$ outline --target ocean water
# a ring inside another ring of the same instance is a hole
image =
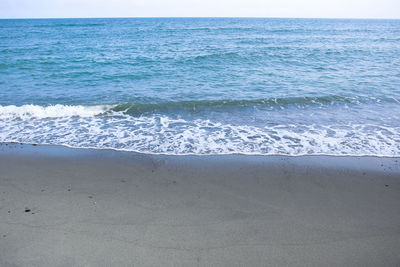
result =
[[[108,148],[149,153],[178,154],[201,154],[314,155],[318,154],[400,156],[400,20],[269,19],[199,18],[127,18],[123,19],[62,19],[0,20],[0,142],[16,142],[63,145],[82,148]]]

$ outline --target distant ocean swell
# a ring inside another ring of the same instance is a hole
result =
[[[400,156],[400,127],[353,123],[333,125],[309,124],[273,124],[262,126],[257,126],[241,124],[237,125],[215,121],[205,118],[198,118],[190,120],[160,112],[153,112],[147,115],[133,116],[127,112],[134,104],[117,105],[75,106],[57,105],[44,107],[35,105],[15,106],[0,106],[0,142],[15,142],[64,145],[80,148],[113,149],[146,153],[183,155],[190,154],[204,155],[221,154],[284,155],[359,155]],[[176,106],[185,107],[188,103],[175,103]],[[232,102],[238,104],[244,104],[240,102]]]

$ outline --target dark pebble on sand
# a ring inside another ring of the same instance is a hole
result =
[[[31,210],[27,208],[26,207],[25,212],[30,212]]]

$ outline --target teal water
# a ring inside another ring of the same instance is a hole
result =
[[[189,154],[226,154],[237,153],[267,155],[273,154],[292,155],[316,154],[400,156],[400,20],[269,19],[197,18],[127,18],[123,19],[62,19],[0,20],[0,141],[65,145],[76,147],[110,148],[148,153]]]

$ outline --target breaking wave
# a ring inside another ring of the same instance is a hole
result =
[[[39,118],[53,118],[72,117],[76,116],[83,117],[91,117],[102,114],[108,110],[113,106],[107,105],[98,105],[88,106],[78,105],[74,106],[70,105],[62,105],[59,104],[55,105],[45,106],[32,105],[14,106],[16,105],[0,106],[0,119],[13,119],[17,118],[22,119]]]
[[[151,103],[127,103],[94,105],[63,105],[59,104],[46,106],[32,105],[33,104],[18,106],[12,105],[0,106],[0,119],[21,118],[19,119],[38,118],[55,118],[79,116],[80,117],[92,117],[100,115],[110,115],[121,114],[140,115],[151,112],[165,112],[173,110],[180,110],[191,111],[212,108],[218,109],[223,108],[269,107],[296,106],[308,106],[313,105],[326,106],[338,104],[358,104],[361,102],[377,102],[400,103],[400,101],[394,98],[352,97],[346,97],[331,95],[330,96],[314,97],[296,97],[274,98],[247,100],[208,100],[186,101]]]

